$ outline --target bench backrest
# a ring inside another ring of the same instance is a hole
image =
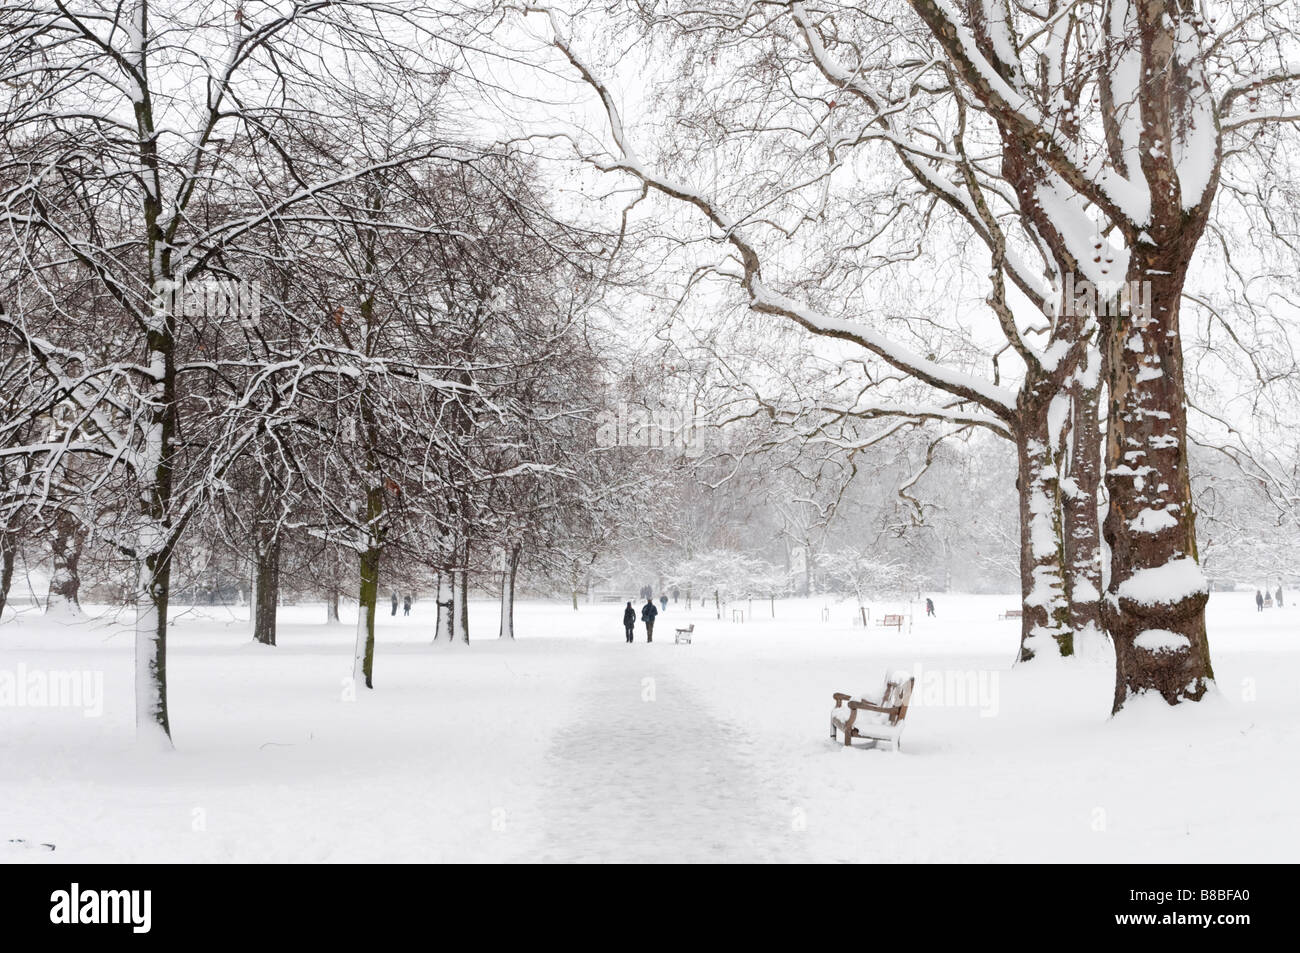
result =
[[[882,625],[901,625],[903,621],[903,616],[899,614],[886,614],[883,619]]]
[[[890,724],[895,725],[904,720],[907,712],[915,681],[915,677],[908,677],[905,682],[899,683],[895,682],[896,694],[896,700],[892,707],[896,706],[897,710],[890,715]]]

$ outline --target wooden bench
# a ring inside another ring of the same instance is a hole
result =
[[[904,622],[904,615],[900,614],[886,614],[877,625],[886,627],[891,626],[897,628],[900,632]]]
[[[694,627],[693,622],[690,626],[683,628],[677,628],[675,631],[675,644],[691,644]]]
[[[864,697],[856,699],[846,693],[837,692],[833,694],[835,704],[830,721],[830,738],[835,741],[838,732],[843,733],[843,745],[850,748],[854,739],[870,742],[866,747],[875,747],[881,742],[890,742],[893,751],[901,751],[901,735],[915,681],[914,676],[901,672],[886,678],[885,684],[878,698]]]
[[[1012,619],[1019,619],[1023,618],[1023,609],[1014,609],[1010,610],[1007,610],[998,617],[1003,620]]]

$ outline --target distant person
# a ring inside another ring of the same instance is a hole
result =
[[[393,591],[391,599],[391,603],[392,609],[391,614],[396,617],[399,599],[397,593]]]
[[[926,607],[926,612],[928,617],[933,617],[935,614],[934,604],[931,598],[927,597],[925,601]]]
[[[668,598],[666,594],[661,594],[660,601],[661,607],[661,611],[666,613],[666,610],[668,602]]]
[[[412,602],[411,598],[408,594],[404,599],[403,604],[403,612],[404,616],[409,616]]]
[[[1283,605],[1283,591],[1280,585],[1276,592],[1276,604],[1280,609]]]
[[[647,643],[652,642],[654,623],[658,613],[652,600],[647,598],[646,604],[642,607],[641,614],[641,619],[645,623],[647,634]]]
[[[634,629],[637,616],[635,610],[631,601],[628,601],[623,615],[623,623],[625,628],[626,642],[630,645],[634,640]]]
[[[677,604],[679,600],[679,590],[675,585],[672,590],[672,600],[674,604]]]
[[[1257,590],[1256,597],[1257,611],[1262,613],[1264,605],[1264,598],[1261,591]]]

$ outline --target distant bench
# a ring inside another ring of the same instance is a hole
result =
[[[1019,619],[1023,618],[1023,609],[1012,609],[1004,612],[998,617],[1003,620],[1010,619]]]
[[[693,623],[687,627],[675,629],[675,644],[691,644],[694,627]]]
[[[886,614],[877,625],[886,627],[890,626],[894,627],[900,631],[904,623],[904,615],[900,614]]]

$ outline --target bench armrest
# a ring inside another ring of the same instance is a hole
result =
[[[893,714],[898,710],[897,706],[893,707],[885,707],[865,701],[859,701],[849,700],[849,707],[855,709],[872,711],[885,714]]]
[[[833,693],[833,697],[837,702],[852,701],[852,696],[846,693],[836,692]]]

